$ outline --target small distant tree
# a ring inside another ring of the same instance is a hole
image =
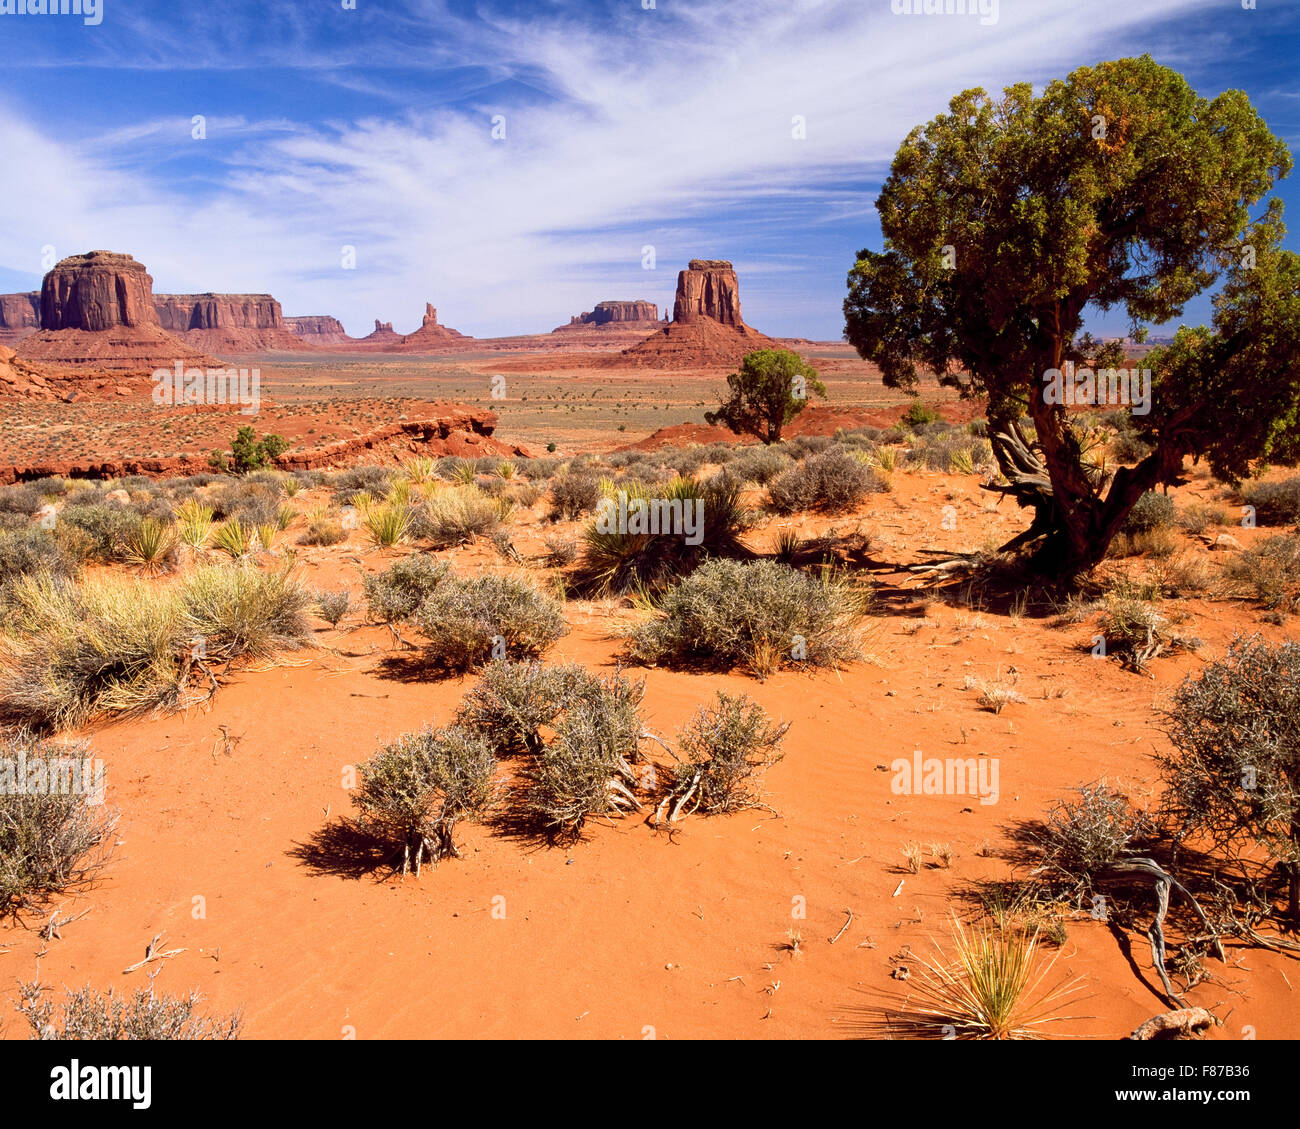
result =
[[[208,460],[217,471],[243,474],[268,466],[289,447],[289,443],[283,436],[273,433],[264,434],[259,440],[252,425],[246,425],[239,428],[232,442],[229,455],[223,451],[214,451]]]
[[[727,376],[731,396],[717,411],[705,413],[705,419],[710,425],[723,424],[737,434],[753,435],[768,445],[780,440],[784,426],[803,410],[811,393],[826,398],[826,389],[814,369],[796,353],[788,350],[768,349],[752,352],[743,358],[740,371]]]
[[[1224,659],[1207,667],[1198,679],[1189,678],[1177,689],[1164,726],[1176,751],[1156,758],[1168,788],[1165,801],[1181,838],[1194,836],[1223,851],[1265,852],[1269,861],[1279,863],[1288,880],[1287,915],[1293,925],[1300,925],[1300,643],[1289,641],[1274,647],[1258,636],[1235,640]]]

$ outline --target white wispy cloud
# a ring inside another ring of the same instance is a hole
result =
[[[99,247],[128,251],[148,265],[159,290],[271,290],[291,313],[336,313],[356,333],[378,316],[409,331],[430,299],[445,323],[479,336],[544,330],[602,298],[669,297],[676,271],[691,257],[729,254],[718,235],[795,206],[810,224],[861,217],[861,226],[830,271],[790,258],[751,256],[741,287],[748,319],[771,332],[798,332],[809,315],[808,286],[829,296],[824,325],[834,324],[849,258],[876,230],[869,197],[844,190],[845,181],[878,182],[903,135],[966,87],[1048,79],[1084,63],[1146,49],[1152,28],[1214,0],[1154,0],[1126,5],[1003,0],[996,27],[971,18],[894,16],[886,0],[767,0],[644,11],[633,5],[605,20],[460,17],[436,0],[408,7],[352,53],[315,47],[306,28],[289,21],[281,45],[222,40],[197,47],[200,66],[219,66],[226,53],[251,52],[262,64],[310,68],[332,82],[390,95],[393,115],[341,121],[211,118],[208,143],[176,135],[180,110],[92,137],[68,137],[0,113],[0,151],[19,157],[0,165],[0,267],[37,274],[43,245],[62,255]],[[406,104],[388,68],[484,67],[464,88],[489,90],[492,78],[514,78],[543,97],[487,95],[469,109]],[[160,67],[183,32],[171,31],[139,64]],[[657,247],[658,271],[641,270],[642,245]],[[492,114],[505,114],[506,140],[492,139]],[[341,269],[343,246],[356,247],[357,270]],[[793,116],[806,120],[806,140],[792,138]],[[195,160],[211,162],[195,184]]]

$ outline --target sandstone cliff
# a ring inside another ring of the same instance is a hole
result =
[[[0,295],[0,343],[11,345],[15,342],[37,331],[40,327],[40,292],[31,292]]]
[[[309,344],[318,345],[347,344],[353,340],[347,333],[341,322],[335,317],[324,315],[285,317],[284,321],[287,328]]]

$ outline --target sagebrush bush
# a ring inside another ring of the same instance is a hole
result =
[[[449,671],[463,671],[477,668],[496,658],[536,658],[567,631],[561,604],[523,580],[486,574],[468,578],[449,576],[426,595],[410,618],[426,637],[424,655],[432,666]]]
[[[325,482],[331,490],[334,503],[340,505],[353,504],[354,497],[361,492],[378,497],[387,494],[393,474],[386,468],[377,466],[364,466],[343,470],[329,476]]]
[[[578,664],[545,667],[538,663],[497,660],[486,664],[479,680],[463,700],[456,720],[458,724],[480,733],[500,757],[527,754],[538,756],[543,750],[542,727],[548,726],[584,692],[589,692],[595,680]]]
[[[45,503],[41,491],[31,484],[20,484],[0,487],[0,512],[13,513],[29,516],[33,515]]]
[[[455,827],[463,820],[483,817],[495,799],[497,762],[490,745],[479,734],[457,725],[439,730],[426,729],[418,733],[407,734],[382,748],[372,759],[358,766],[359,783],[351,798],[359,813],[359,823],[366,831],[382,841],[395,843],[402,852],[401,872],[404,876],[413,864],[418,878],[425,857],[435,862],[444,857],[460,857],[454,839]]]
[[[469,542],[473,537],[490,535],[509,515],[512,506],[506,499],[489,497],[474,485],[464,485],[437,493],[421,504],[413,507],[410,514],[410,535],[413,540],[430,542],[435,548],[445,548]]]
[[[262,659],[284,650],[297,649],[309,643],[311,633],[307,613],[312,603],[311,595],[287,567],[265,572],[250,567],[204,566],[189,574],[175,591],[194,634],[204,639],[208,660],[227,662],[245,658]]]
[[[729,812],[758,804],[759,796],[755,786],[756,775],[782,758],[781,744],[789,727],[788,723],[773,725],[763,708],[744,695],[733,696],[718,690],[716,702],[709,707],[701,707],[679,735],[679,751],[683,759],[675,768],[675,786],[685,811],[699,810],[709,814]]]
[[[1286,525],[1300,522],[1300,474],[1285,479],[1270,481],[1248,481],[1241,486],[1241,496],[1245,504],[1254,507],[1257,523],[1265,525]]]
[[[556,726],[555,736],[524,775],[529,784],[522,803],[525,811],[555,839],[572,840],[580,836],[587,819],[618,814],[640,806],[631,789],[636,783],[631,763],[636,758],[642,726],[638,715],[645,684],[630,681],[617,674],[604,681],[592,679],[572,698]]]
[[[104,864],[118,818],[114,812],[103,806],[95,770],[84,771],[92,759],[86,742],[60,746],[21,730],[0,738],[0,918],[29,910],[52,894],[68,893],[85,884]]]
[[[225,485],[211,495],[211,504],[216,518],[235,520],[247,525],[269,524],[277,520],[281,504],[281,491],[278,482],[255,481],[247,479]]]
[[[837,581],[815,579],[791,567],[767,560],[742,562],[720,559],[709,562],[664,595],[659,614],[633,631],[631,654],[643,662],[747,668],[762,676],[783,665],[835,666],[859,655],[853,626],[863,610],[863,596]]]
[[[1121,531],[1128,534],[1138,534],[1169,527],[1173,524],[1176,516],[1174,503],[1168,495],[1157,491],[1147,491],[1139,497],[1122,524]]]
[[[819,510],[828,513],[842,512],[857,505],[868,493],[887,489],[887,481],[840,448],[836,447],[808,457],[801,465],[793,467],[778,476],[768,484],[772,507],[778,514]]]
[[[37,983],[20,983],[18,1011],[28,1023],[31,1040],[119,1041],[236,1040],[244,1022],[240,1012],[218,1017],[201,1016],[197,1009],[202,998],[196,989],[187,996],[155,995],[152,979],[148,988],[139,988],[130,996],[120,995],[111,987],[107,994],[88,986],[75,991],[67,989],[60,1008],[52,998],[43,998],[50,989]]]
[[[1226,560],[1222,566],[1225,579],[1236,593],[1255,598],[1264,608],[1294,611],[1300,606],[1300,537],[1292,535],[1276,535],[1265,539],[1251,548]]]
[[[115,502],[98,502],[84,505],[65,505],[58,516],[59,525],[81,531],[87,537],[85,559],[104,562],[121,560],[126,551],[127,538],[139,528],[143,519],[135,511]]]
[[[1293,924],[1300,924],[1300,727],[1300,643],[1290,640],[1274,645],[1258,636],[1236,638],[1224,658],[1209,665],[1195,678],[1188,676],[1175,692],[1171,704],[1163,713],[1165,730],[1175,751],[1155,754],[1166,789],[1163,806],[1180,842],[1189,838],[1205,841],[1235,860],[1245,851],[1260,851],[1283,868],[1288,880],[1288,914]]]
[[[1125,857],[1133,843],[1154,831],[1154,823],[1147,815],[1134,809],[1125,794],[1102,780],[1074,788],[1078,799],[1060,799],[1047,813],[1043,824],[1033,832],[1037,869],[1051,886],[1065,888],[1077,903],[1084,895],[1092,892],[1095,879],[1107,867]]]
[[[595,474],[578,469],[557,477],[550,484],[550,506],[549,515],[552,520],[572,520],[594,509],[601,496],[599,480]]]
[[[13,585],[23,576],[45,573],[57,579],[75,577],[80,567],[77,558],[47,530],[34,526],[27,526],[22,529],[0,533],[0,617],[8,605]]]
[[[765,485],[791,466],[791,458],[782,451],[771,447],[760,446],[746,451],[739,455],[729,464],[729,468],[739,482]]]
[[[319,613],[331,626],[336,628],[351,609],[352,603],[351,593],[346,590],[330,591],[320,590],[315,593],[316,606]]]
[[[371,619],[384,624],[394,624],[410,619],[423,602],[451,573],[449,565],[426,553],[416,553],[396,561],[384,572],[367,576],[363,580],[363,588]]]

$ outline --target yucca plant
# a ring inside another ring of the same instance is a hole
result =
[[[894,448],[882,448],[876,452],[876,462],[879,469],[887,473],[891,473],[895,470],[897,461],[897,450]]]
[[[360,514],[364,515],[375,503],[375,497],[370,491],[362,489],[353,493],[348,500],[348,504],[355,508]]]
[[[236,518],[231,518],[218,526],[212,536],[213,545],[236,559],[246,556],[251,550],[255,530],[253,526],[244,523]]]
[[[975,469],[973,455],[971,448],[963,447],[952,450],[949,455],[949,471],[960,474],[973,474]]]
[[[638,586],[660,590],[691,572],[706,558],[745,555],[739,535],[747,517],[739,501],[740,486],[733,480],[718,477],[703,485],[688,477],[679,477],[666,484],[646,484],[634,481],[619,482],[615,493],[626,494],[628,518],[625,529],[613,494],[604,497],[598,507],[603,510],[583,531],[584,550],[574,576],[577,587],[598,593],[625,593]],[[633,528],[632,512],[660,513],[659,530],[652,533]],[[686,533],[687,514],[693,519],[694,529]],[[671,529],[679,513],[682,519],[681,528]]]
[[[363,520],[370,539],[375,545],[385,548],[391,547],[406,539],[410,525],[410,513],[406,505],[392,502],[381,506],[375,506],[364,513]]]
[[[433,458],[426,456],[417,456],[402,464],[402,470],[409,482],[420,484],[427,483],[436,477],[436,462]]]
[[[459,461],[451,470],[450,477],[453,482],[466,485],[473,483],[475,478],[475,468],[473,462]]]
[[[398,478],[392,482],[385,496],[386,502],[391,506],[406,507],[410,502],[412,490],[410,480],[406,478]]]
[[[273,549],[275,540],[279,531],[275,523],[262,523],[255,527],[258,542],[262,550],[268,552]]]
[[[1044,983],[1060,954],[1059,949],[1046,961],[1040,958],[1038,929],[1028,933],[1008,925],[978,925],[969,930],[953,917],[953,954],[950,958],[937,944],[935,959],[916,958],[923,971],[911,980],[911,999],[899,1013],[886,1016],[887,1027],[907,1037],[976,1040],[1037,1040],[1048,1036],[1044,1026],[1078,1017],[1057,1014],[1064,1000],[1082,989],[1082,977],[1064,979],[1047,988]]]
[[[151,517],[145,517],[126,534],[124,558],[127,562],[141,566],[146,572],[155,573],[167,567],[168,561],[176,544],[176,536],[170,524]]]
[[[504,460],[497,465],[495,472],[496,476],[505,480],[513,479],[516,475],[517,469],[513,463]]]
[[[281,484],[286,496],[291,498],[297,495],[301,488],[302,483],[296,476],[289,474],[283,478]]]
[[[180,541],[196,550],[206,547],[212,531],[214,512],[212,508],[191,498],[176,509],[176,528]]]
[[[778,533],[773,544],[773,555],[776,560],[784,564],[792,564],[799,556],[803,542],[797,532],[793,530],[783,530]]]
[[[282,531],[288,529],[297,516],[296,511],[290,505],[281,505],[278,510],[275,523],[277,530]]]

